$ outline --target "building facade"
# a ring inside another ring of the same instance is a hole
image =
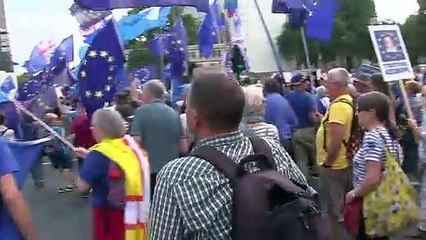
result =
[[[239,6],[239,13],[241,18],[243,35],[251,72],[273,72],[278,71],[273,52],[255,3],[256,0],[245,0],[238,2]],[[283,26],[286,21],[286,16],[283,14],[274,14],[271,12],[272,0],[257,0],[269,32],[270,33],[275,46],[276,46],[276,39],[282,31]],[[284,69],[286,69],[285,62],[282,61]]]
[[[3,0],[0,0],[0,71],[12,72],[13,70],[13,63],[11,58],[10,47],[9,38],[7,30],[6,21],[4,2]]]

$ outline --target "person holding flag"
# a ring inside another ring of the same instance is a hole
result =
[[[33,225],[30,211],[15,181],[14,172],[18,172],[18,164],[15,160],[6,142],[0,142],[0,151],[1,155],[0,162],[0,233],[2,240],[5,235],[12,237],[17,235],[21,235],[23,239],[30,240],[36,240],[36,235],[35,230]],[[16,226],[20,233],[20,234],[16,232]]]

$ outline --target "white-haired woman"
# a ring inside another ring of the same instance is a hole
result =
[[[255,135],[264,138],[270,138],[279,142],[279,136],[277,127],[271,124],[266,123],[264,117],[265,113],[264,104],[264,99],[263,90],[261,85],[251,85],[243,88],[245,95],[245,99],[246,103],[243,116],[242,122],[240,126],[240,130],[249,135]]]
[[[328,109],[330,104],[330,99],[328,96],[326,88],[323,86],[318,86],[316,90],[316,105],[317,110],[320,114],[324,115]]]
[[[75,151],[80,157],[84,158],[84,163],[80,171],[79,177],[77,181],[77,189],[82,192],[86,192],[91,188],[93,192],[93,240],[105,240],[109,239],[120,240],[125,240],[147,239],[147,229],[145,229],[148,220],[150,193],[150,172],[148,160],[145,154],[133,138],[125,134],[126,130],[123,119],[119,113],[115,111],[107,109],[100,109],[95,112],[92,119],[92,129],[93,135],[98,143],[89,150],[82,148],[75,149]]]

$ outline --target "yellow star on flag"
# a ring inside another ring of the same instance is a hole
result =
[[[92,92],[90,91],[86,91],[85,93],[86,97],[88,97],[92,96]]]
[[[110,91],[111,90],[111,86],[109,85],[105,85],[105,91]]]
[[[107,80],[110,81],[114,80],[113,79],[113,77],[112,76],[108,76]]]
[[[100,51],[100,56],[103,57],[107,57],[108,56],[108,52],[106,51]]]
[[[93,50],[89,52],[88,56],[91,57],[95,58],[97,56],[97,52]]]
[[[83,65],[86,65],[87,64],[87,60],[85,58],[83,61]]]
[[[82,78],[86,77],[86,72],[85,71],[81,71],[80,73],[81,77],[84,77]]]
[[[109,71],[113,71],[115,67],[116,66],[110,66],[109,69]]]
[[[104,97],[103,96],[103,95],[102,91],[96,91],[95,93],[95,97],[100,98]]]
[[[114,57],[110,56],[109,58],[108,56],[108,62],[113,62],[114,61]]]

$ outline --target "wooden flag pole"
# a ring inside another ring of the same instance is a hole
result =
[[[411,108],[409,101],[408,95],[406,91],[405,85],[403,80],[399,80],[399,85],[403,98],[405,106],[407,110],[408,117],[412,119],[414,119],[414,115]]]

